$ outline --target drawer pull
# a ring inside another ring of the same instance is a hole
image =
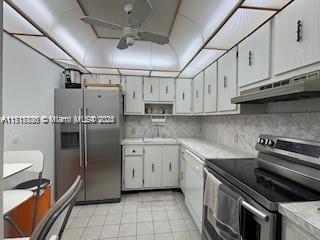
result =
[[[134,153],[137,151],[135,150],[131,151]]]
[[[169,163],[169,170],[171,173],[172,169],[172,165],[173,164]]]
[[[135,178],[135,172],[133,168],[132,171],[132,178]]]
[[[152,162],[152,172],[154,172],[154,164]]]

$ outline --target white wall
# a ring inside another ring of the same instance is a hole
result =
[[[41,115],[54,115],[54,88],[62,86],[61,73],[64,70],[52,62],[24,44],[4,32],[3,47],[3,111],[4,115]],[[41,150],[45,155],[44,177],[54,180],[54,125],[5,125],[4,130],[4,150]],[[19,141],[16,143],[13,142],[14,135]],[[12,182],[6,182],[6,186],[12,186]],[[16,180],[18,178],[13,178],[8,181]]]

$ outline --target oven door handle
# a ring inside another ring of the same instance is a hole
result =
[[[268,222],[269,220],[269,216],[265,214],[250,204],[245,201],[242,201],[241,204],[243,207],[252,213],[256,216],[263,220],[263,221]]]

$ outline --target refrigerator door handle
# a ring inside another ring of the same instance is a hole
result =
[[[84,155],[85,162],[85,166],[86,168],[88,163],[87,150],[87,127],[86,120],[87,112],[87,108],[84,108],[84,120],[85,118],[84,125],[84,150],[85,154]]]
[[[79,126],[79,144],[80,160],[80,167],[83,167],[83,143],[82,134],[83,136],[82,129],[82,120],[81,122],[82,114],[82,108],[79,108],[79,121],[80,119]]]

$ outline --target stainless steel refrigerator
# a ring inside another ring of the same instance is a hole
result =
[[[123,100],[121,91],[116,87],[111,89],[96,90],[90,89],[55,89],[55,116],[64,117],[68,117],[81,116],[84,120],[89,116],[113,116],[115,121],[109,124],[85,124],[82,120],[81,122],[63,123],[55,124],[55,165],[56,197],[58,198],[71,186],[77,175],[81,175],[84,184],[82,189],[78,196],[77,202],[95,202],[120,201],[121,195],[121,149],[120,144],[122,139],[123,121]]]

